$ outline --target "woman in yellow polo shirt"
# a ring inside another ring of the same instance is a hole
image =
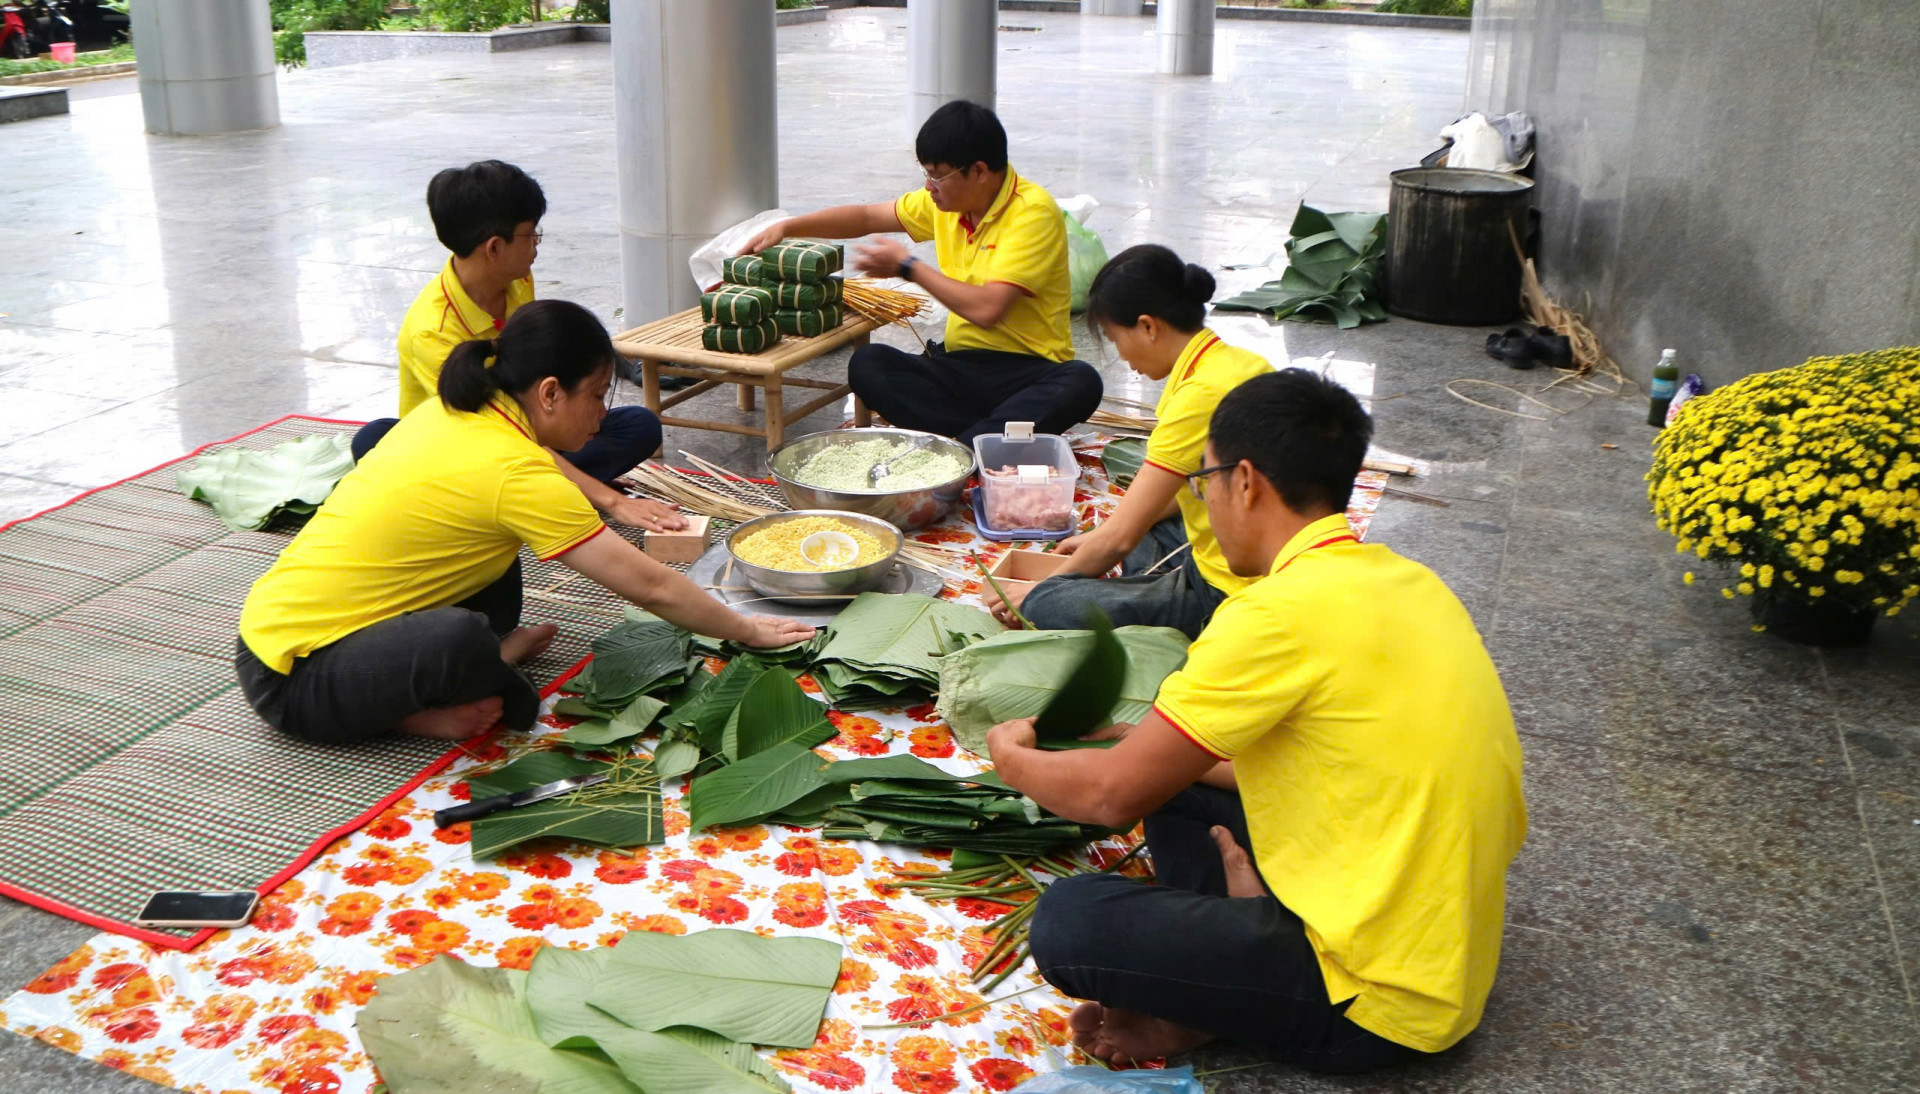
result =
[[[518,555],[523,544],[543,559],[557,559],[622,596],[691,631],[757,646],[778,646],[809,637],[814,629],[792,621],[739,615],[607,529],[581,491],[560,472],[552,452],[577,450],[593,436],[605,414],[616,357],[600,321],[577,304],[547,299],[518,308],[497,338],[465,342],[452,352],[438,377],[439,395],[415,407],[346,478],[250,591],[241,615],[235,667],[247,699],[270,725],[308,739],[344,743],[392,732],[459,740],[499,726],[527,730],[537,714],[539,694],[514,665],[546,649],[557,630],[551,625],[521,627]]]
[[[1228,345],[1202,324],[1216,284],[1206,269],[1185,263],[1169,248],[1149,243],[1124,250],[1101,269],[1089,291],[1087,316],[1134,371],[1165,383],[1142,467],[1113,515],[1090,532],[1063,540],[1058,551],[1072,556],[1064,571],[1004,605],[989,589],[988,606],[1003,622],[1014,625],[1013,606],[1041,630],[1085,627],[1089,608],[1097,605],[1115,625],[1171,626],[1196,639],[1222,600],[1250,583],[1231,572],[1214,536],[1204,506],[1180,487],[1202,466],[1209,420],[1222,397],[1246,380],[1273,370],[1262,356]],[[1120,578],[1100,579],[1118,563],[1123,567]]]

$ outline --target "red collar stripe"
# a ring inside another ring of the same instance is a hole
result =
[[[512,416],[507,413],[496,404],[489,403],[489,408],[503,420],[510,425],[524,437],[531,441],[531,436]]]
[[[440,286],[447,301],[446,307],[443,311],[443,324],[446,312],[451,311],[470,340],[480,337],[465,321],[451,291],[445,282],[443,270],[440,280]]]
[[[1217,335],[1212,335],[1209,340],[1194,354],[1181,378],[1183,380],[1190,379],[1196,370],[1202,358],[1213,348],[1220,344],[1221,340]]]

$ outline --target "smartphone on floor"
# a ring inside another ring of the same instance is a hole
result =
[[[259,899],[259,894],[251,891],[163,891],[152,894],[133,923],[143,927],[182,928],[233,928],[245,925],[253,914]]]

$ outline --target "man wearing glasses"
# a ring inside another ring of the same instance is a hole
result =
[[[534,299],[533,264],[543,235],[538,225],[547,208],[539,183],[515,165],[491,159],[437,172],[427,187],[427,207],[439,240],[451,253],[441,272],[419,292],[403,319],[398,338],[400,384],[398,412],[401,417],[436,394],[441,367],[457,345],[474,339],[493,339],[515,311]],[[658,418],[643,406],[617,406],[608,409],[597,433],[579,450],[556,454],[556,464],[599,511],[621,523],[658,532],[686,528],[686,519],[659,502],[632,498],[609,484],[659,449],[662,433]],[[398,421],[398,417],[374,420],[360,430],[352,442],[356,461],[366,456]]]
[[[1092,735],[1120,739],[1110,750],[1039,751],[1031,718],[995,726],[987,741],[999,777],[1052,813],[1124,831],[1143,818],[1157,884],[1147,886],[1112,874],[1065,877],[1044,891],[1031,922],[1031,951],[1044,978],[1083,1003],[1070,1018],[1078,1045],[1112,1064],[1144,1061],[1223,1038],[1315,1072],[1362,1072],[1448,1049],[1478,1024],[1498,965],[1504,915],[1504,875],[1526,832],[1520,748],[1499,677],[1464,606],[1428,568],[1353,537],[1343,515],[1372,430],[1355,397],[1322,376],[1292,368],[1246,381],[1224,397],[1211,419],[1206,462],[1187,481],[1203,503],[1232,572],[1258,579],[1223,602],[1143,721]]]
[[[934,111],[917,134],[915,153],[925,174],[925,185],[891,202],[835,207],[781,221],[752,240],[743,253],[756,253],[791,236],[843,239],[897,232],[936,243],[937,266],[915,260],[905,245],[894,239],[873,240],[855,250],[854,264],[869,275],[910,279],[950,310],[944,342],[933,342],[922,355],[875,343],[855,350],[849,365],[849,383],[866,405],[896,426],[939,433],[969,444],[976,435],[1003,431],[1007,421],[1032,421],[1039,432],[1060,433],[1089,417],[1098,406],[1103,386],[1095,368],[1075,358],[1069,328],[1070,283],[1063,216],[1049,193],[1008,166],[1006,133],[993,111],[979,104],[955,100]]]

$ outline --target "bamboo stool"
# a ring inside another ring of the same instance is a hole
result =
[[[613,340],[616,351],[641,363],[644,401],[663,424],[764,437],[769,451],[783,445],[788,425],[852,393],[848,383],[784,376],[787,371],[847,344],[865,345],[878,324],[848,309],[840,327],[811,338],[786,337],[758,355],[715,352],[702,346],[703,319],[697,307],[615,335]],[[754,410],[756,388],[765,392],[763,426],[669,416],[664,411],[706,391],[727,383],[737,384],[737,404],[741,410]],[[783,392],[789,387],[823,390],[824,394],[788,411]],[[661,375],[695,378],[700,382],[663,398],[659,387]],[[855,423],[863,427],[870,422],[870,411],[856,398]]]

